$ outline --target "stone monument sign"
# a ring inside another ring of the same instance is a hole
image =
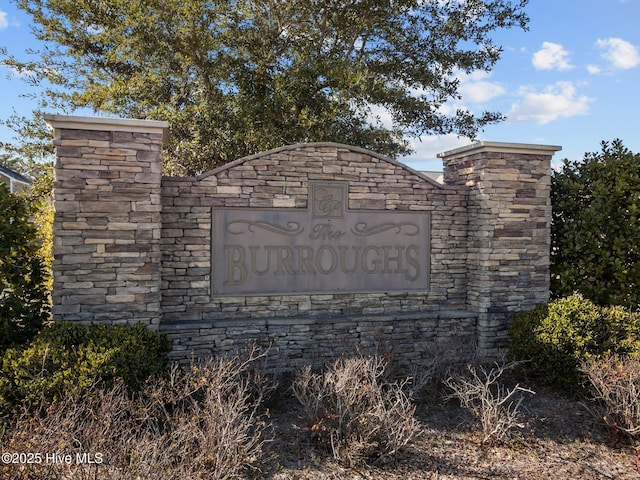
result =
[[[444,183],[439,183],[401,163],[361,148],[329,143],[290,145],[240,159],[194,178],[162,176],[162,147],[169,129],[165,122],[51,115],[45,118],[55,129],[54,316],[57,320],[110,323],[142,322],[169,335],[174,340],[173,358],[186,361],[193,355],[209,355],[240,348],[247,342],[260,342],[288,366],[325,362],[340,352],[372,348],[393,350],[394,357],[405,362],[419,362],[434,344],[448,340],[462,340],[476,344],[481,355],[495,358],[506,341],[506,332],[513,315],[549,300],[550,196],[550,159],[560,147],[492,142],[482,142],[443,153]]]

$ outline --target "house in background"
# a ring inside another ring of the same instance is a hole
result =
[[[444,176],[443,171],[419,171],[419,173],[421,173],[436,181],[442,185],[444,181],[443,174]]]
[[[5,166],[0,165],[0,181],[6,184],[11,192],[15,193],[23,191],[29,186],[31,182],[28,178],[21,174]]]

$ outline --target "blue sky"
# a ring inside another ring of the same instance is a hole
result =
[[[507,121],[488,127],[479,134],[479,140],[557,145],[563,148],[553,159],[558,162],[565,158],[576,160],[582,158],[585,152],[600,151],[600,141],[620,138],[633,152],[640,153],[640,33],[640,0],[531,0],[526,10],[530,18],[529,30],[525,32],[518,29],[496,32],[494,38],[503,48],[503,56],[491,73],[481,72],[461,78],[461,99],[446,105],[445,109],[466,108],[477,113],[487,110],[499,111],[508,116]],[[30,32],[30,19],[9,0],[0,0],[0,46],[6,47],[11,54],[22,57],[27,49],[38,47]],[[435,157],[438,153],[470,143],[469,139],[449,135],[441,137],[426,137],[414,143],[416,154],[400,159],[410,166],[422,170],[441,170],[441,161]],[[0,67],[0,118],[7,118],[14,109],[21,114],[28,115],[33,105],[25,96],[33,92],[32,88],[5,68]],[[9,141],[12,133],[0,128],[0,141]]]

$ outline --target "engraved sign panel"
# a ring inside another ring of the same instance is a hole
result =
[[[347,183],[318,183],[310,184],[310,200],[308,209],[265,209],[213,208],[213,237],[212,281],[214,295],[416,291],[426,291],[429,287],[430,251],[430,216],[428,212],[366,211],[347,209]]]

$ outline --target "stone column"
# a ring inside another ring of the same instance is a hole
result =
[[[54,226],[54,267],[53,312],[55,320],[110,323],[144,323],[156,329],[160,321],[161,201],[160,197],[162,144],[166,139],[168,126],[165,122],[51,115],[44,118],[54,128],[56,152],[54,196],[55,215]]]
[[[515,313],[528,310],[548,301],[550,285],[550,235],[551,213],[550,186],[550,163],[553,153],[562,147],[552,146],[489,142],[482,142],[440,154],[444,164],[444,183],[468,190],[468,247],[467,268],[468,280],[467,303],[469,310],[478,313],[478,344],[480,356],[495,359],[506,342],[508,327]]]

